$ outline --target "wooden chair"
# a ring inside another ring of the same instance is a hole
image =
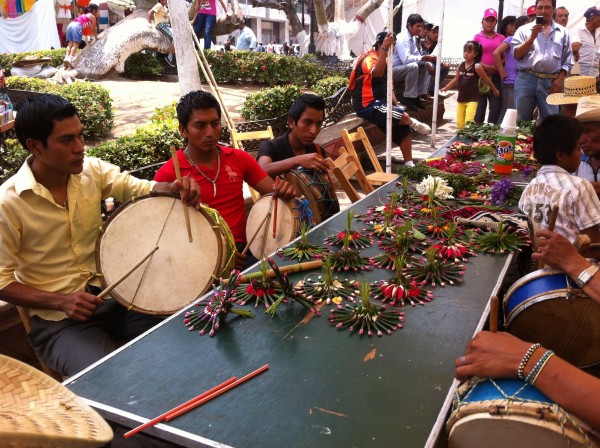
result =
[[[372,186],[368,181],[355,157],[343,148],[339,148],[339,157],[335,161],[330,158],[326,159],[330,169],[350,200],[354,203],[360,199],[360,197],[354,186],[350,183],[350,179],[354,176],[366,195],[374,190]]]
[[[369,183],[375,187],[383,185],[397,178],[397,175],[392,173],[385,173],[382,168],[375,152],[363,128],[364,127],[358,127],[357,131],[353,133],[349,133],[346,129],[341,130],[341,135],[348,152],[356,159],[363,173],[366,177]],[[366,175],[360,163],[360,158],[353,144],[358,141],[362,142],[363,145],[375,170],[373,174]]]
[[[237,149],[244,149],[242,142],[252,140],[269,140],[274,138],[273,132],[271,126],[267,126],[267,130],[253,131],[243,132],[239,132],[233,127],[230,129],[231,135],[232,146]],[[260,193],[255,190],[250,188],[251,195],[254,203],[260,198]]]
[[[31,320],[29,314],[29,309],[24,307],[16,306],[17,310],[21,319],[23,326],[27,335],[31,332]],[[56,372],[49,368],[39,355],[33,350],[38,361],[41,370],[49,376],[58,381],[63,381],[63,378]]]

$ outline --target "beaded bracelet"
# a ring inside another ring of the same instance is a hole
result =
[[[524,376],[524,372],[526,365],[531,357],[535,351],[536,350],[542,346],[538,343],[531,345],[527,351],[522,359],[520,364],[518,368],[518,378],[522,380],[525,380]]]
[[[533,385],[538,376],[542,369],[545,365],[550,357],[554,354],[552,350],[547,350],[544,354],[538,361],[534,367],[530,372],[525,379],[526,382]]]
[[[540,367],[537,372],[537,373],[531,382],[531,385],[534,385],[539,375],[549,360],[554,354],[552,351],[549,351],[550,353]]]

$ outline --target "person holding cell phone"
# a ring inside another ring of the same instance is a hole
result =
[[[536,20],[519,28],[513,37],[511,44],[514,56],[517,62],[517,79],[515,83],[515,93],[518,119],[533,120],[533,111],[537,103],[541,120],[550,115],[560,113],[557,105],[550,105],[545,101],[548,95],[562,91],[565,78],[569,73],[573,65],[573,60],[570,36],[566,28],[556,23],[552,18],[555,5],[554,0],[536,0]]]

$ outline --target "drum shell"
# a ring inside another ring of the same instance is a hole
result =
[[[521,278],[510,287],[504,297],[503,304],[506,328],[512,334],[526,341],[541,343],[544,347],[553,350],[558,356],[579,367],[586,367],[600,362],[600,306],[586,295],[570,281],[567,275],[557,270],[547,268],[532,272]]]
[[[293,185],[297,192],[298,196],[303,196],[309,200],[309,206],[312,212],[312,217],[317,225],[318,224],[334,215],[340,211],[339,203],[333,186],[328,180],[327,176],[316,171],[304,169],[299,167],[286,172],[284,176],[286,181]]]
[[[564,425],[564,434],[561,424],[565,415],[561,408],[534,387],[519,379],[475,380],[470,383],[463,384],[458,391],[460,399],[456,400],[446,426],[449,448],[479,448],[484,446],[488,448],[529,448],[533,446],[548,448],[567,446],[567,439],[573,447],[588,447],[586,436],[594,443],[598,442],[591,433],[579,429],[587,425],[571,416],[572,421],[566,421]],[[505,396],[512,396],[518,392],[517,399],[508,400]]]
[[[151,250],[155,246],[160,247],[153,255],[111,292],[110,296],[124,306],[145,314],[158,315],[169,315],[188,305],[211,288],[215,277],[228,275],[235,262],[235,243],[227,224],[215,221],[218,212],[205,206],[198,210],[190,207],[189,212],[194,242],[188,241],[183,208],[178,196],[160,192],[153,193],[138,197],[120,206],[103,225],[96,242],[96,264],[102,286],[106,288]]]

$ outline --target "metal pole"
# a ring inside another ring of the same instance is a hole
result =
[[[442,51],[444,31],[445,1],[446,0],[442,0],[441,9],[441,17],[440,21],[438,43],[436,47],[437,53],[434,89],[434,95],[432,115],[431,147],[435,148],[436,143],[437,121],[437,113],[439,101],[439,96],[440,74],[442,59]]]
[[[316,20],[314,4],[312,0],[309,0],[309,6],[310,20],[311,20],[309,28],[310,33],[309,41],[308,54],[316,54],[316,47],[314,39],[315,28],[315,24]]]
[[[498,33],[499,31],[500,25],[503,18],[504,11],[504,0],[499,0],[498,12],[497,31]]]
[[[387,54],[387,64],[386,68],[387,72],[387,112],[386,135],[386,173],[391,173],[391,156],[392,142],[391,138],[392,134],[392,108],[393,86],[393,71],[392,56],[396,46],[391,44]],[[388,0],[388,32],[393,32],[394,6],[392,0]]]

